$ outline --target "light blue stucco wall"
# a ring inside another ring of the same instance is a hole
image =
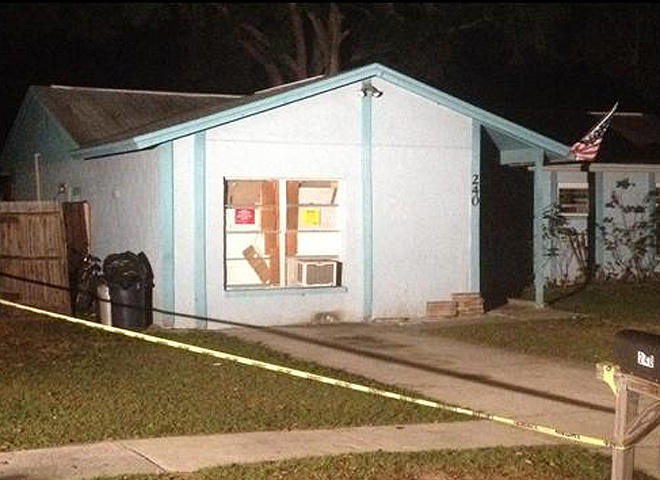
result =
[[[12,174],[15,182],[14,189],[17,200],[37,200],[35,168],[35,155],[38,155],[39,187],[41,200],[70,201],[86,201],[90,204],[91,252],[102,259],[112,253],[120,253],[125,251],[144,252],[150,261],[155,276],[154,304],[166,308],[173,306],[167,304],[164,285],[170,283],[163,267],[162,255],[168,242],[167,237],[162,235],[162,220],[158,212],[163,210],[159,179],[163,165],[159,160],[167,146],[123,155],[93,160],[72,159],[70,153],[77,146],[38,99],[33,90],[27,95],[2,154],[2,172]],[[59,191],[62,184],[65,191]]]
[[[171,210],[172,222],[172,234],[173,270],[176,276],[173,280],[173,310],[203,318],[207,313],[206,288],[206,210],[206,133],[201,133],[173,141],[172,160],[172,171],[173,181]],[[190,318],[175,318],[175,326],[183,328],[204,328],[207,322]],[[169,215],[165,209],[163,216]]]
[[[44,165],[63,162],[69,160],[68,152],[76,145],[32,93],[28,93],[25,100],[4,146],[0,163],[0,172],[13,175],[16,200],[37,200],[37,175],[35,171],[35,155],[38,155],[39,173],[39,188],[42,200],[52,200],[57,198],[57,192],[58,184],[50,179],[41,171]]]
[[[374,100],[373,196],[374,213],[373,218],[374,317],[425,316],[427,302],[449,300],[452,294],[469,290],[471,206],[471,187],[473,127],[470,118],[379,80],[373,84],[384,93]]]
[[[73,201],[88,201],[90,208],[90,234],[91,252],[102,260],[110,254],[131,251],[135,253],[144,252],[151,263],[156,283],[153,293],[154,305],[165,306],[163,279],[167,279],[161,259],[168,238],[162,235],[161,199],[159,177],[162,164],[159,160],[160,151],[165,147],[100,159],[87,160],[71,159],[64,148],[59,150],[51,143],[49,149],[41,149],[40,169],[42,200]],[[17,199],[35,200],[35,189],[32,183],[32,158],[19,164],[16,187]],[[58,193],[59,184],[67,185],[65,193]]]
[[[135,253],[144,252],[151,263],[155,279],[154,304],[162,305],[163,283],[163,274],[161,257],[167,238],[162,236],[161,219],[159,214],[161,201],[159,177],[159,169],[163,167],[159,161],[159,148],[133,153],[106,158],[87,160],[74,160],[46,163],[42,165],[43,178],[47,179],[45,191],[52,194],[54,188],[60,183],[66,183],[71,190],[78,192],[74,199],[87,201],[90,207],[91,233],[91,252],[102,260],[110,254],[131,251]]]
[[[474,161],[472,153],[473,128],[471,119],[382,81],[373,81],[384,95],[370,99],[372,120],[365,122],[365,101],[358,84],[209,130],[206,134],[206,303],[209,316],[249,324],[280,324],[309,322],[317,312],[333,311],[344,321],[362,321],[371,306],[373,317],[425,316],[427,301],[449,299],[451,293],[467,291],[469,287],[470,245],[468,238],[472,219],[470,215],[470,175]],[[340,180],[339,202],[341,214],[343,278],[341,288],[313,290],[224,290],[223,210],[225,178],[240,179],[285,178],[330,178]],[[365,138],[370,124],[373,130],[373,145],[368,149],[372,164],[372,180],[365,180]],[[175,235],[177,242],[188,242],[182,249],[192,256],[194,239],[185,231]],[[192,202],[187,201],[185,211],[175,212],[175,217],[188,218],[187,228],[192,228]],[[365,199],[371,191],[373,195],[373,219],[365,222]],[[192,294],[189,285],[177,286],[182,278],[177,274],[176,298]],[[373,261],[372,282],[364,269]],[[366,235],[373,235],[373,242],[365,242]]]
[[[345,321],[361,320],[363,312],[363,239],[361,201],[361,165],[362,145],[360,85],[353,85],[210,130],[206,134],[206,245],[207,311],[211,317],[252,324],[272,324],[301,323],[311,321],[315,313],[332,311]],[[341,236],[342,284],[341,288],[252,290],[225,290],[223,257],[224,247],[224,178],[234,179],[335,179],[340,181],[338,196]],[[210,323],[207,328],[218,328],[217,324]]]

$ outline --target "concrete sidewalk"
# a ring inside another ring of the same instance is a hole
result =
[[[0,453],[0,480],[44,480],[89,479],[95,476],[142,473],[188,472],[211,466],[247,463],[333,454],[385,451],[414,451],[524,445],[552,444],[558,442],[546,436],[484,421],[454,422],[455,423],[346,428],[327,430],[264,432],[126,440],[83,445],[4,453]]]

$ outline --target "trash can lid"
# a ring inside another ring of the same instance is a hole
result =
[[[108,255],[103,263],[103,274],[108,285],[118,285],[125,289],[129,288],[137,283],[143,282],[148,279],[149,273],[140,257],[132,252],[129,251],[121,253]]]

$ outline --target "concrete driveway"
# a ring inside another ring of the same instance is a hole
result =
[[[471,345],[441,337],[436,332],[439,321],[396,321],[311,325],[262,329],[230,328],[223,332],[254,342],[258,342],[290,355],[412,390],[442,401],[529,423],[538,424],[566,432],[611,439],[614,416],[614,396],[608,386],[597,378],[595,364],[591,369],[567,362],[518,354],[498,349]],[[636,450],[636,466],[655,476],[660,473],[660,438],[655,431]],[[445,322],[471,322],[516,321],[516,317],[503,311],[470,320],[450,320]],[[559,316],[567,313],[539,310],[537,316]]]

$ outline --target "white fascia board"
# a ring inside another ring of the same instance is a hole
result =
[[[635,172],[642,173],[651,172],[656,173],[660,172],[660,164],[615,164],[593,163],[589,165],[589,171],[616,172],[629,172],[633,173]]]
[[[577,162],[568,164],[547,164],[542,168],[547,171],[562,172],[560,171],[577,172],[581,171],[588,172],[616,172],[639,173],[660,173],[660,164],[650,164],[638,163],[634,164],[614,163],[592,163]],[[528,170],[533,171],[534,166],[530,166]]]

